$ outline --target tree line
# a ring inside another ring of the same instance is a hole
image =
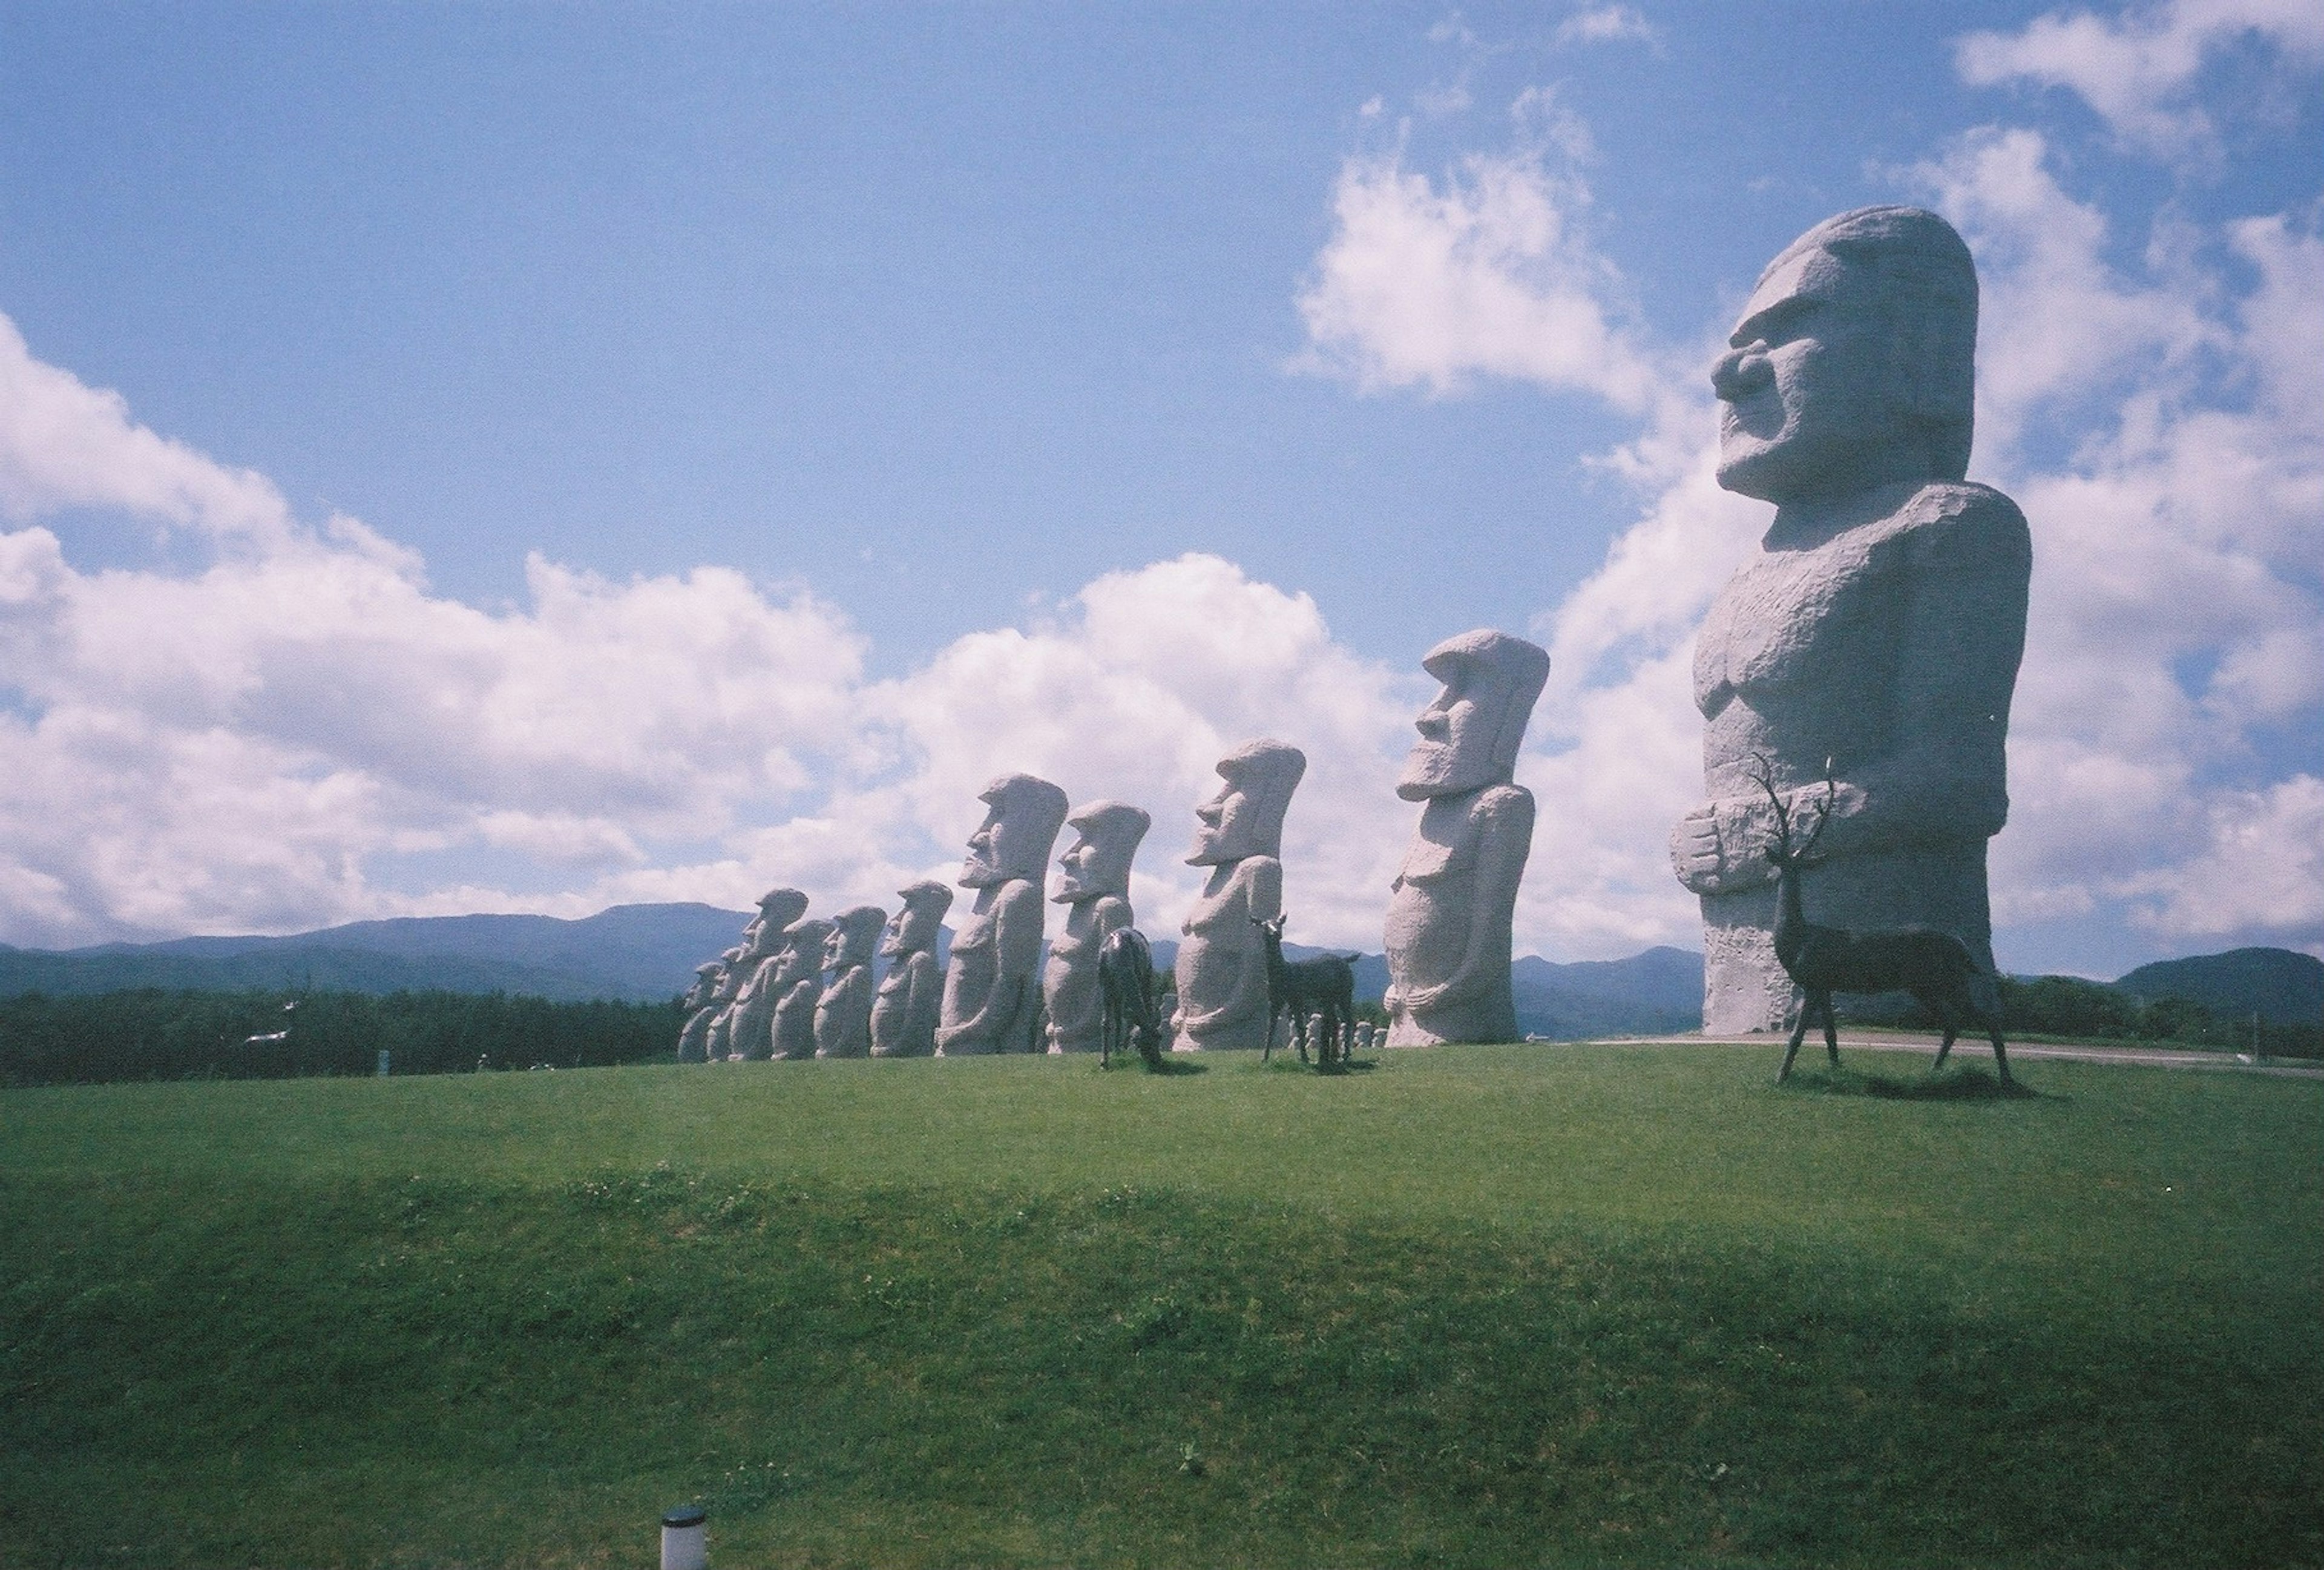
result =
[[[426,991],[387,993],[138,990],[54,998],[37,993],[0,1000],[0,1084],[19,1086],[217,1077],[248,1078],[373,1075],[383,1050],[394,1075],[602,1066],[672,1058],[684,1012],[679,1002],[558,1002],[522,995]]]
[[[2003,1027],[2007,1035],[2160,1044],[2249,1052],[2256,1047],[2264,1056],[2291,1057],[2324,1057],[2324,1021],[2273,1022],[2217,1013],[2200,1002],[2173,996],[2148,1002],[2107,984],[2060,975],[2023,978],[2001,976]],[[1895,1011],[1862,1002],[1852,1015],[1859,1022],[1926,1028],[1937,1022],[1916,1004],[1903,1002]]]

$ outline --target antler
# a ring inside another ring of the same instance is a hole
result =
[[[1813,823],[1805,840],[1795,852],[1793,848],[1791,811],[1784,799],[1774,785],[1772,762],[1766,754],[1754,752],[1751,773],[1768,797],[1775,812],[1777,841],[1768,855],[1783,864],[1803,860],[1812,851],[1827,827],[1837,791],[1833,758],[1827,757],[1825,780],[1826,791],[1822,799],[1815,804]]]

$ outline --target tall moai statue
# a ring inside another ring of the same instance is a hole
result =
[[[954,899],[951,889],[939,882],[920,880],[898,891],[904,903],[889,924],[879,950],[890,962],[879,984],[871,1016],[872,1055],[875,1057],[927,1056],[933,1053],[944,988],[944,972],[936,954],[943,918]]]
[[[724,960],[714,960],[696,966],[695,982],[681,1003],[686,1014],[676,1057],[679,1063],[699,1063],[706,1061],[708,1039],[713,1023],[722,1006],[716,1000],[727,966]]]
[[[1102,1000],[1098,976],[1099,947],[1110,933],[1135,924],[1128,896],[1131,863],[1152,819],[1143,809],[1114,801],[1098,801],[1075,809],[1066,819],[1079,836],[1058,862],[1062,873],[1053,901],[1067,906],[1064,932],[1052,941],[1043,980],[1048,1049],[1053,1052],[1095,1052],[1102,1047]]]
[[[2005,738],[2025,627],[2032,545],[2024,518],[2006,495],[1964,480],[1971,439],[1978,282],[1969,252],[1945,220],[1922,209],[1882,206],[1847,212],[1812,227],[1766,268],[1711,377],[1721,408],[1719,484],[1777,507],[1759,550],[1718,596],[1697,637],[1693,695],[1704,719],[1705,799],[1674,828],[1670,854],[1681,883],[1700,896],[1705,928],[1705,1030],[1718,1034],[1781,1029],[1794,988],[1773,952],[1775,807],[1757,773],[1762,760],[1796,822],[1831,795],[1830,819],[1804,891],[1811,919],[1839,928],[1927,926],[1952,933],[1991,969],[1987,845],[2006,819]]]
[[[828,974],[816,1007],[813,1032],[816,1057],[862,1057],[869,1056],[872,1042],[871,1023],[874,993],[871,964],[886,922],[886,913],[877,906],[863,905],[846,910],[836,918],[821,962]]]
[[[984,823],[971,838],[960,883],[977,891],[970,918],[954,937],[936,1039],[938,1056],[1035,1050],[1039,1009],[1039,965],[1045,923],[1042,879],[1068,803],[1064,790],[1047,781],[1023,773],[996,778],[979,797],[990,808]]]
[[[821,973],[834,923],[815,918],[794,922],[785,932],[782,949],[773,962],[770,988],[775,997],[771,1035],[772,1057],[795,1062],[816,1057],[816,1019],[822,993]]]
[[[1421,738],[1409,753],[1397,790],[1401,798],[1427,804],[1393,887],[1384,930],[1390,984],[1386,998],[1391,1046],[1514,1040],[1517,1033],[1510,975],[1513,910],[1532,840],[1536,806],[1531,792],[1512,783],[1516,761],[1532,710],[1549,673],[1549,656],[1531,642],[1480,629],[1440,643],[1423,660],[1424,669],[1444,686],[1415,723]]]
[[[777,888],[761,896],[757,915],[744,928],[745,950],[736,964],[744,980],[728,1012],[727,1053],[750,1061],[764,1060],[772,1055],[772,1023],[779,994],[777,981],[788,928],[804,915],[808,900],[805,893],[791,888]]]
[[[1176,1050],[1264,1048],[1270,1026],[1268,966],[1258,922],[1281,914],[1282,871],[1279,856],[1283,819],[1306,765],[1303,752],[1272,739],[1247,743],[1215,765],[1223,783],[1218,794],[1196,808],[1198,826],[1187,864],[1213,869],[1185,923],[1176,963],[1177,1008],[1172,1018]]]

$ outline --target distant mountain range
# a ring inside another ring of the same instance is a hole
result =
[[[735,943],[749,915],[697,903],[622,905],[577,921],[528,915],[481,915],[366,921],[284,937],[189,937],[149,945],[111,945],[60,952],[0,947],[0,997],[35,992],[68,996],[140,988],[503,992],[567,1001],[596,998],[655,1001],[678,995],[691,984],[695,966]],[[1624,960],[1558,964],[1530,956],[1514,961],[1513,982],[1519,1032],[1557,1040],[1613,1035],[1667,1035],[1701,1028],[1702,955],[1659,947]],[[2297,1023],[2324,1017],[2324,960],[2280,948],[2250,948],[2141,966],[2113,984],[2148,1002],[2172,995],[2201,1003],[2218,1015]],[[1355,963],[1358,998],[1379,1002],[1388,981],[1383,956],[1364,954]],[[1152,944],[1157,966],[1174,963],[1176,943],[1158,938]],[[1303,957],[1327,951],[1286,945],[1286,956]]]

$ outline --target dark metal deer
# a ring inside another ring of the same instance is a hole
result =
[[[1341,1040],[1345,1028],[1353,1022],[1353,956],[1327,955],[1296,962],[1286,962],[1282,953],[1282,935],[1287,916],[1279,915],[1270,919],[1250,919],[1261,930],[1268,974],[1269,1019],[1262,1062],[1270,1056],[1276,1020],[1287,1010],[1293,1024],[1293,1039],[1303,1062],[1309,1061],[1305,1037],[1311,1011],[1318,1017],[1317,1065],[1328,1067],[1345,1058]]]
[[[1825,790],[1804,843],[1794,846],[1790,809],[1774,785],[1769,760],[1755,753],[1755,775],[1774,805],[1776,837],[1765,854],[1778,870],[1777,914],[1772,942],[1779,963],[1805,995],[1778,1073],[1778,1084],[1787,1078],[1810,1023],[1820,1012],[1831,1064],[1839,1065],[1832,993],[1906,991],[1941,1021],[1942,1041],[1932,1067],[1942,1067],[1965,1020],[1984,1024],[1995,1052],[2000,1080],[2012,1083],[2002,1036],[1997,979],[1977,963],[1965,944],[1953,934],[1924,927],[1852,930],[1810,923],[1802,910],[1801,873],[1815,863],[1811,854],[1828,824],[1837,788],[1828,762]]]
[[[1136,1049],[1149,1070],[1162,1067],[1161,1029],[1154,996],[1154,974],[1149,943],[1136,928],[1123,928],[1110,933],[1100,945],[1097,965],[1102,1008],[1101,1021],[1102,1068],[1110,1067],[1111,1053],[1119,1046]]]

